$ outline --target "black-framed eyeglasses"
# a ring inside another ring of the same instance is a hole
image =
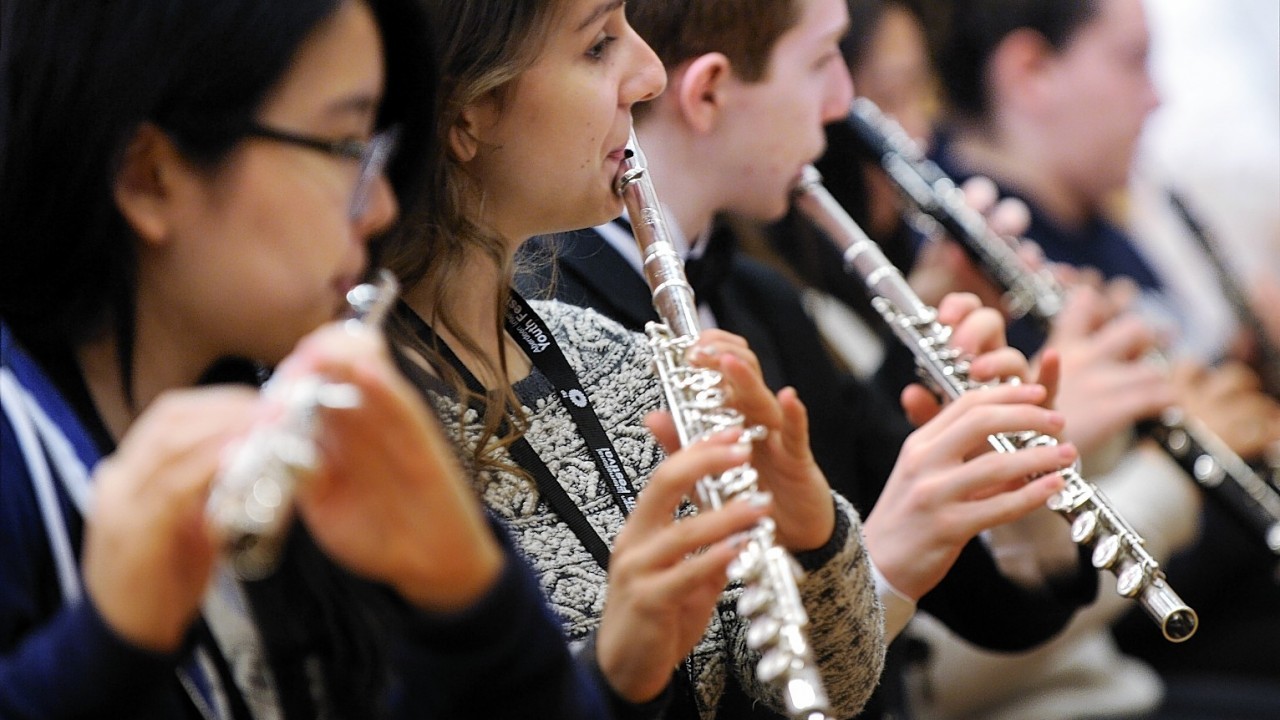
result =
[[[395,150],[399,134],[399,126],[393,126],[375,135],[367,141],[351,139],[332,140],[281,130],[253,122],[244,129],[244,135],[288,143],[312,149],[334,156],[359,161],[359,174],[351,196],[349,214],[352,219],[360,219],[366,212],[375,182],[384,171]]]

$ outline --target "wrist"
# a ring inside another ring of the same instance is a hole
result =
[[[613,695],[627,703],[642,705],[659,699],[670,683],[670,674],[663,675],[653,672],[645,660],[638,663],[623,654],[610,654],[597,648],[596,660],[599,673]]]
[[[102,577],[89,566],[85,568],[85,592],[88,602],[106,629],[124,642],[140,650],[160,654],[169,654],[178,650],[197,612],[194,606],[184,613],[179,610],[177,602],[157,604],[150,602],[139,602],[140,596],[126,585]]]
[[[837,511],[829,489],[824,487],[821,493],[815,493],[815,497],[807,501],[804,514],[779,512],[775,513],[775,520],[780,521],[778,533],[780,543],[792,554],[815,552],[828,545],[836,531],[837,521]],[[781,522],[785,517],[790,520],[784,528]]]
[[[670,679],[659,693],[651,698],[636,700],[626,696],[618,690],[603,669],[601,665],[597,647],[598,634],[591,634],[580,648],[574,652],[575,661],[589,672],[596,682],[604,691],[614,717],[620,720],[649,720],[662,717],[671,700],[674,683]]]
[[[840,510],[835,494],[828,493],[828,502],[832,512],[832,525],[824,543],[810,549],[805,550],[793,551],[793,555],[805,572],[812,572],[822,567],[844,548],[849,539],[852,523],[849,516]]]
[[[167,619],[163,613],[151,613],[131,612],[109,601],[105,604],[90,591],[90,598],[105,628],[125,643],[143,651],[158,654],[171,654],[178,650],[194,617],[186,618],[180,621]]]

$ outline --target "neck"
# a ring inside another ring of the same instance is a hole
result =
[[[139,414],[165,390],[193,386],[216,358],[205,356],[192,347],[186,334],[167,334],[159,331],[158,323],[147,321],[144,315],[138,324],[132,360],[132,402],[126,397],[117,343],[113,335],[83,344],[76,349],[75,354],[90,396],[107,430],[115,441],[120,441]]]
[[[1051,151],[1056,145],[1010,122],[988,128],[975,125],[958,125],[951,150],[962,167],[990,177],[1000,184],[1016,190],[1031,201],[1054,222],[1065,227],[1077,227],[1084,224],[1094,213],[1087,198],[1074,191],[1069,183],[1057,173]]]
[[[506,279],[500,268],[480,252],[472,251],[448,277],[438,281],[444,293],[436,293],[434,285],[421,282],[403,292],[402,298],[418,315],[431,324],[433,329],[454,351],[471,372],[487,387],[492,388],[528,377],[532,364],[497,323],[501,310],[498,306],[499,290]],[[502,348],[506,351],[507,369],[506,377],[495,377],[485,364],[497,369]],[[479,353],[464,346],[460,332],[466,334],[466,339],[477,346]],[[446,314],[451,318],[452,329],[438,319]],[[443,295],[443,301],[437,301],[437,295]]]
[[[655,114],[636,127],[636,134],[645,153],[655,190],[666,210],[670,222],[674,223],[691,243],[710,229],[716,214],[720,209],[716,193],[720,192],[719,184],[703,173],[702,169],[714,167],[707,153],[707,143],[699,143],[687,133],[681,132],[657,114],[661,109],[656,107],[651,110]]]

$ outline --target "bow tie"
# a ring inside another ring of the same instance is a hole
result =
[[[719,304],[721,287],[724,280],[729,276],[734,252],[734,240],[728,233],[721,230],[713,232],[708,240],[705,250],[699,257],[687,260],[685,266],[686,274],[699,302],[708,304],[714,309]]]

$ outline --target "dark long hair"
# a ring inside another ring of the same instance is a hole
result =
[[[4,0],[0,25],[0,315],[26,344],[67,351],[91,339],[115,335],[126,396],[130,395],[137,281],[137,238],[114,202],[113,185],[125,148],[145,122],[169,134],[191,162],[215,172],[241,137],[219,129],[244,126],[287,72],[303,42],[345,2],[367,1],[380,27],[386,60],[386,91],[377,124],[401,126],[401,150],[388,172],[402,208],[409,212],[422,195],[424,159],[432,152],[436,74],[428,24],[417,0],[112,0]],[[322,557],[303,531],[291,543],[288,558],[274,583],[284,592],[259,587],[257,595],[284,597],[287,610],[259,624],[270,629],[266,650],[276,661],[300,644],[321,662],[325,689],[340,717],[375,717],[388,677],[379,616],[369,598],[382,594],[354,580]]]
[[[133,233],[114,202],[112,186],[124,149],[142,123],[151,122],[170,133],[191,161],[214,168],[240,138],[217,128],[244,126],[289,67],[300,44],[318,24],[330,16],[342,0],[260,1],[125,0],[107,3],[70,0],[6,0],[0,71],[0,314],[27,343],[75,346],[108,332],[116,335],[126,390],[130,382],[137,258]],[[420,159],[427,153],[435,82],[424,25],[412,1],[370,3],[380,23],[387,55],[388,84],[381,122],[405,125],[402,149],[390,173],[403,205],[418,197]]]
[[[495,377],[506,377],[507,358],[502,345],[497,358],[483,358],[476,338],[483,333],[503,333],[503,315],[514,271],[504,240],[479,224],[483,190],[449,148],[449,134],[468,105],[487,99],[502,105],[520,75],[537,61],[557,20],[562,19],[567,0],[426,0],[430,21],[439,34],[439,58],[442,80],[439,92],[435,152],[430,159],[430,179],[417,214],[407,214],[399,232],[392,233],[385,246],[384,262],[401,280],[404,287],[428,295],[435,315],[423,319],[434,328],[448,330],[465,350],[480,357],[487,372]],[[468,441],[462,417],[452,432],[468,463],[476,469],[522,472],[518,467],[504,461],[496,451],[513,443],[523,430],[524,419],[514,391],[507,385],[493,389],[486,398],[471,393],[459,373],[442,357],[435,344],[425,342],[405,323],[392,318],[388,325],[393,340],[426,358],[463,404],[484,407],[484,425],[479,439]],[[464,267],[476,257],[493,264],[504,279],[498,291],[498,313],[487,328],[466,328],[450,309],[450,300],[459,283],[466,282]]]

